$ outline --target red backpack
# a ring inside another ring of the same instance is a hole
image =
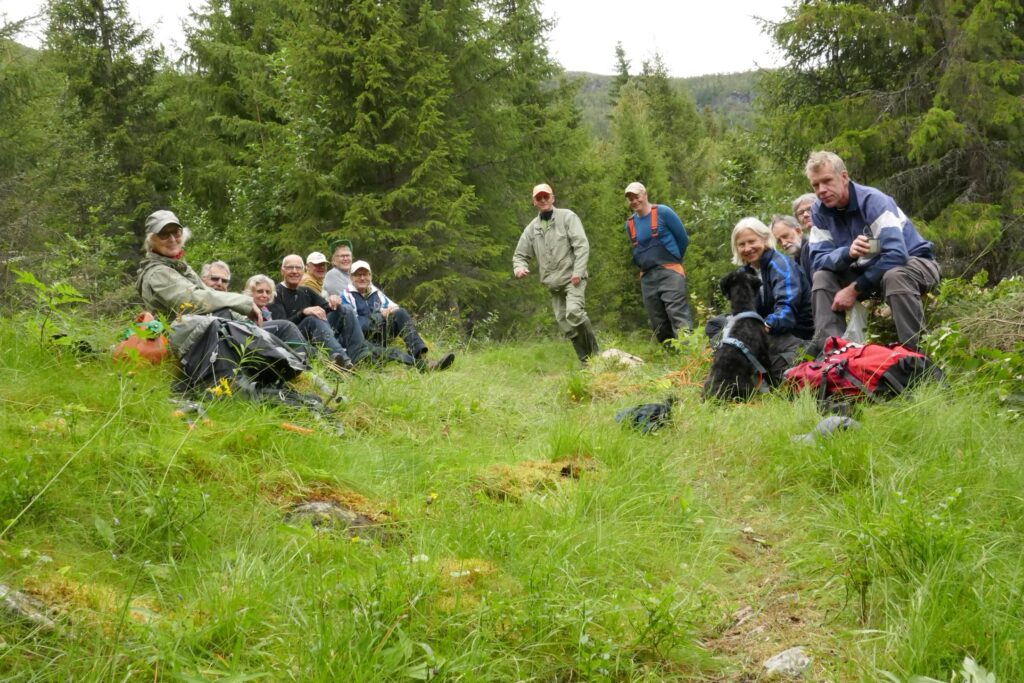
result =
[[[847,398],[890,398],[899,394],[921,380],[929,377],[941,381],[943,377],[942,371],[922,354],[897,344],[859,344],[837,337],[831,337],[826,340],[821,360],[805,361],[784,372],[784,383],[797,390],[809,387],[817,389],[819,401]]]

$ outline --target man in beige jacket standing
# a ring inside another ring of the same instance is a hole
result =
[[[535,257],[537,261],[541,283],[549,290],[556,322],[564,335],[569,338],[581,363],[586,364],[587,360],[598,352],[598,344],[585,309],[585,294],[589,253],[589,243],[579,218],[573,211],[554,207],[555,196],[549,184],[539,184],[533,188],[532,200],[539,213],[525,228],[518,242],[513,258],[514,276],[520,280],[529,274],[528,262]]]

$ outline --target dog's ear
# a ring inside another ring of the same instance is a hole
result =
[[[761,285],[761,281],[760,277],[756,274],[748,271],[741,271],[744,277],[744,281],[748,284],[755,290],[759,289]]]
[[[732,271],[722,278],[719,283],[721,292],[727,299],[730,295],[730,292],[733,287],[740,272],[741,271]]]

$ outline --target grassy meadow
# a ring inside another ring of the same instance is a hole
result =
[[[865,406],[855,415],[863,426],[811,444],[793,444],[791,436],[810,431],[820,418],[810,397],[775,396],[736,406],[704,405],[698,397],[704,351],[695,343],[670,356],[643,339],[599,339],[649,360],[633,370],[598,362],[582,373],[566,341],[461,343],[451,371],[423,375],[392,366],[343,381],[342,437],[307,412],[234,400],[209,401],[206,419],[176,413],[170,397],[171,368],[114,365],[106,353],[83,358],[42,345],[15,320],[0,323],[0,583],[38,599],[51,609],[52,629],[0,611],[0,679],[16,681],[761,681],[766,658],[798,645],[812,658],[804,681],[909,681],[915,676],[961,681],[960,665],[968,655],[1003,682],[1024,681],[1024,470],[1021,460],[1024,425],[1002,410],[987,386],[924,387],[909,399]],[[285,524],[287,512],[303,501],[337,502],[373,522],[354,531]],[[612,417],[621,408],[670,395],[678,397],[672,425],[647,436],[622,428]]]

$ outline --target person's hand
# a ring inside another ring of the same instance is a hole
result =
[[[337,310],[337,309],[341,304],[341,298],[337,295],[331,294],[328,298],[329,307],[333,310]]]
[[[846,287],[838,291],[835,296],[831,307],[833,311],[838,312],[849,311],[857,301],[857,291],[852,283]]]
[[[380,309],[380,313],[385,320],[393,311],[397,310],[398,306],[389,307]]]
[[[529,269],[525,267],[515,269],[514,274],[517,279],[521,279],[525,277],[530,273]]]
[[[572,275],[570,281],[573,286],[577,286],[581,283],[582,279],[581,277],[577,275]]]
[[[246,316],[251,320],[258,326],[263,326],[263,319],[261,310],[259,306],[253,303],[252,307]]]
[[[849,250],[849,255],[851,259],[856,259],[868,255],[870,248],[868,237],[864,235],[858,235],[856,239],[851,244]]]
[[[326,313],[322,307],[316,306],[311,306],[303,309],[302,313],[307,316],[312,316],[322,320],[326,321]]]

